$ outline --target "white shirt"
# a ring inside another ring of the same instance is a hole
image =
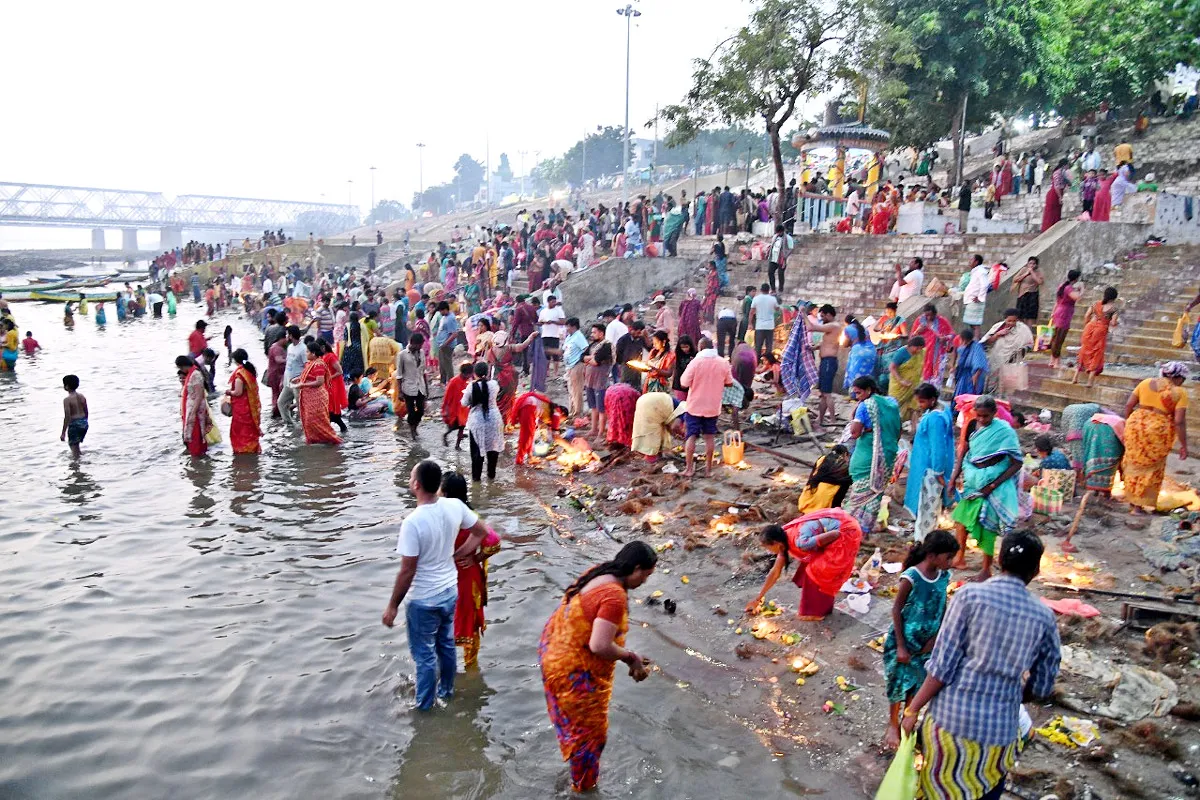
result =
[[[734,310],[727,307],[722,307],[718,313],[718,319],[736,319],[736,314]]]
[[[628,327],[618,318],[609,323],[606,328],[605,338],[610,344],[615,345],[618,340],[628,332]]]
[[[773,330],[775,326],[775,313],[778,307],[778,301],[774,296],[768,293],[760,293],[752,300],[751,308],[755,315],[754,330]]]
[[[986,302],[990,281],[990,269],[982,264],[972,269],[967,287],[964,292],[963,303],[981,303]]]
[[[556,305],[553,309],[546,307],[540,312],[538,320],[541,324],[541,334],[542,338],[552,338],[561,339],[565,329],[565,313],[561,306]]]
[[[902,302],[913,296],[920,294],[923,288],[924,278],[924,274],[922,269],[917,269],[910,272],[902,278],[899,282],[897,297],[897,302]]]
[[[302,341],[294,344],[288,344],[287,347],[284,378],[286,383],[299,377],[304,369],[307,358],[307,347]]]
[[[410,600],[421,600],[435,596],[457,585],[457,569],[453,559],[455,541],[460,529],[473,527],[479,517],[458,499],[441,497],[435,503],[419,505],[402,523],[398,539],[397,552],[404,557],[418,557],[417,568],[407,595]]]
[[[269,295],[273,293],[274,286],[272,280],[268,277],[263,280],[262,289],[263,295]]]

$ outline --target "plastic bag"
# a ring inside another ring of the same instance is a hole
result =
[[[222,443],[222,436],[218,427],[210,421],[209,426],[206,430],[205,439],[208,445],[214,445]]]
[[[917,792],[918,777],[915,767],[915,735],[902,735],[901,742],[880,786],[875,795],[875,800],[914,800]]]
[[[1187,329],[1190,319],[1189,314],[1185,313],[1178,319],[1172,338],[1171,345],[1175,348],[1182,348],[1187,344],[1189,339]]]

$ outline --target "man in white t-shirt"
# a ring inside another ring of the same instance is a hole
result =
[[[897,280],[893,285],[890,295],[895,302],[902,303],[911,297],[920,295],[923,289],[924,280],[923,261],[920,257],[913,257],[906,272],[898,262],[895,266]]]
[[[775,316],[779,305],[777,298],[771,293],[771,289],[769,283],[763,283],[760,287],[760,291],[751,302],[750,321],[754,331],[754,343],[756,358],[761,361],[764,352],[773,353],[774,343]]]
[[[468,557],[476,551],[488,530],[473,511],[456,498],[438,498],[443,472],[436,462],[425,460],[412,469],[409,486],[417,501],[417,508],[402,522],[397,548],[402,560],[388,605],[382,617],[384,626],[392,627],[402,601],[407,595],[406,619],[410,653],[416,665],[416,707],[422,711],[432,708],[436,698],[445,701],[452,697],[456,670],[456,653],[453,629],[457,592],[456,559]],[[456,552],[454,544],[461,529],[470,529],[470,535]]]
[[[262,284],[262,295],[264,299],[269,298],[272,294],[274,290],[274,284],[270,277],[264,277]]]
[[[542,346],[556,378],[559,373],[559,366],[562,362],[561,344],[564,333],[566,316],[564,310],[558,303],[558,297],[554,294],[546,294],[546,307],[541,310],[538,317],[538,321],[541,325],[540,333]]]

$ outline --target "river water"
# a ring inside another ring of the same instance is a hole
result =
[[[550,494],[502,463],[499,481],[476,490],[475,505],[504,539],[503,551],[491,561],[489,620],[478,671],[462,674],[450,707],[421,716],[408,708],[413,671],[402,625],[388,631],[379,622],[399,560],[394,551],[399,523],[414,504],[406,486],[411,466],[427,456],[467,471],[469,456],[441,446],[440,424],[428,422],[417,445],[382,421],[354,426],[341,448],[308,447],[276,423],[267,423],[262,456],[233,459],[226,445],[195,461],[182,452],[174,365],[199,311],[188,301],[176,319],[140,319],[100,328],[80,315],[67,331],[58,305],[13,304],[21,334],[31,329],[45,350],[0,377],[0,420],[7,466],[0,543],[0,731],[0,797],[7,798],[380,798],[520,798],[567,795],[565,769],[547,718],[535,656],[539,630],[570,579],[617,547],[599,535],[564,546],[551,531],[538,494]],[[729,694],[698,692],[666,671],[641,684],[618,678],[598,797],[656,798],[800,795],[804,767],[776,757],[737,717]],[[60,441],[62,375],[78,373],[90,405],[91,428],[77,462]],[[261,369],[264,364],[257,326],[230,312],[209,322],[216,343],[227,323]],[[631,646],[655,658],[671,647],[646,610],[635,609]],[[217,386],[228,382],[223,355]]]

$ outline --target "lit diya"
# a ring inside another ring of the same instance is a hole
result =
[[[626,366],[636,371],[644,373],[651,371],[654,368],[649,364],[640,360],[634,359],[626,362]]]

